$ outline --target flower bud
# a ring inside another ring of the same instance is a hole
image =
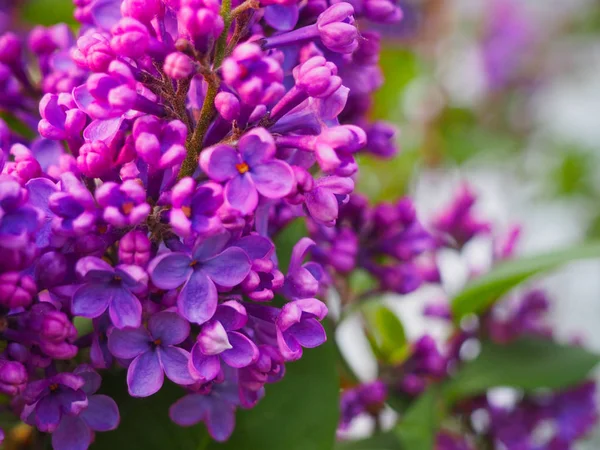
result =
[[[351,53],[358,48],[358,31],[354,23],[354,9],[350,3],[342,2],[333,5],[318,16],[317,23],[317,27],[321,39],[324,45],[330,50],[339,53]]]
[[[113,36],[110,43],[114,52],[120,55],[132,58],[138,58],[144,55],[148,47],[150,38],[147,27],[139,21],[130,17],[125,17],[118,22],[112,29]]]
[[[37,287],[35,282],[32,277],[16,272],[7,272],[0,275],[0,303],[3,307],[11,309],[19,307],[26,307],[30,305],[37,292]]]
[[[160,0],[124,0],[121,6],[121,14],[126,17],[131,17],[143,23],[148,23],[161,12],[161,4]]]
[[[48,288],[60,285],[64,280],[67,274],[68,269],[66,257],[61,252],[48,252],[41,256],[36,267],[36,281],[40,288]]]
[[[15,64],[19,64],[21,59],[22,51],[22,47],[21,43],[19,39],[15,34],[8,32],[0,37],[0,62],[10,66]]]
[[[219,92],[215,99],[215,106],[220,115],[226,120],[229,121],[237,120],[240,114],[240,102],[237,97],[233,94],[228,92]]]
[[[20,394],[26,386],[28,379],[27,370],[20,362],[12,361],[0,360],[0,392],[1,392],[7,395],[14,396]]]
[[[85,175],[92,178],[100,177],[109,173],[112,168],[113,164],[114,153],[111,148],[102,141],[94,141],[83,145],[80,149],[80,153],[77,159],[77,168]]]
[[[333,63],[326,61],[324,57],[316,56],[308,60],[294,69],[294,75],[297,87],[304,90],[309,96],[318,98],[322,97],[326,97],[330,95],[340,87],[342,82],[341,78],[337,76],[337,67]]]
[[[185,79],[194,73],[195,69],[194,64],[190,57],[180,52],[174,52],[167,55],[163,68],[167,76],[175,80]]]
[[[118,251],[119,261],[124,264],[137,265],[141,267],[145,267],[150,259],[151,253],[151,244],[146,234],[139,230],[133,230],[125,235],[120,241]]]

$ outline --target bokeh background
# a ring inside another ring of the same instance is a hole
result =
[[[402,24],[385,28],[385,47],[381,62],[386,82],[376,96],[372,116],[394,123],[400,128],[401,153],[391,161],[375,161],[365,156],[358,188],[374,200],[391,200],[406,192],[412,194],[424,220],[443,204],[447,203],[460,184],[467,181],[479,196],[478,213],[493,220],[500,231],[517,222],[523,226],[520,254],[533,254],[591,239],[600,239],[600,42],[600,2],[596,0],[400,0],[405,16]],[[552,318],[562,338],[581,337],[591,349],[600,350],[600,261],[573,264],[542,281],[552,295],[554,302]],[[72,0],[4,0],[9,5],[19,6],[23,22],[50,24],[62,21],[72,23]],[[485,267],[486,262],[476,245],[460,256],[448,255],[443,274],[448,288],[458,290],[464,283],[468,267]],[[400,302],[390,300],[413,338],[432,326],[418,317],[422,299],[436,293],[419,292]],[[341,328],[339,338],[357,372],[367,380],[374,375],[375,365],[369,365],[365,342],[359,342]],[[600,431],[583,448],[600,449]]]

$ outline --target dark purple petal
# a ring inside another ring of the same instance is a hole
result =
[[[235,426],[235,407],[224,401],[215,401],[211,403],[211,407],[207,412],[206,423],[209,433],[216,441],[223,442],[227,440],[231,435]]]
[[[60,402],[56,395],[49,395],[42,398],[37,404],[35,410],[35,423],[40,431],[53,432],[57,427],[61,417]]]
[[[215,285],[202,270],[194,272],[182,289],[178,297],[178,306],[179,310],[184,317],[191,322],[201,324],[209,320],[215,313],[217,305],[217,291]]]
[[[92,440],[92,433],[90,429],[80,417],[74,416],[70,416],[64,415],[58,427],[52,435],[52,446],[54,450],[87,450]]]
[[[161,344],[166,346],[179,344],[185,340],[188,336],[190,331],[190,326],[188,322],[178,314],[176,312],[164,311],[155,314],[151,316],[148,322],[148,328],[153,338],[161,341]]]
[[[150,348],[151,339],[147,331],[143,328],[121,330],[114,328],[110,334],[108,340],[108,347],[112,354],[118,358],[127,359],[133,358],[151,349]]]
[[[247,337],[235,331],[228,333],[229,340],[232,346],[232,348],[223,352],[221,356],[225,363],[232,367],[237,368],[246,367],[257,360],[259,354],[258,349],[254,343]]]
[[[279,31],[289,31],[295,28],[298,21],[299,13],[299,9],[297,5],[284,5],[272,4],[274,5],[269,5],[264,8],[265,11],[264,18],[267,23],[275,29]]]
[[[105,395],[93,395],[88,400],[88,407],[81,413],[81,417],[90,428],[95,431],[107,431],[116,429],[120,421],[119,412],[116,402],[111,398]]]
[[[202,238],[196,243],[193,254],[193,258],[198,261],[204,261],[217,255],[223,251],[231,238],[230,232],[223,231],[218,233]]]
[[[191,374],[189,369],[190,353],[178,347],[159,347],[158,352],[165,374],[173,382],[180,385],[189,385],[194,383],[195,381]]]
[[[148,269],[152,281],[155,286],[161,289],[174,289],[182,285],[190,276],[193,270],[190,266],[191,258],[186,254],[177,252],[161,254],[150,262]]]
[[[147,397],[159,391],[163,384],[164,380],[164,374],[156,351],[148,351],[137,357],[129,366],[127,374],[127,381],[129,394],[134,397]]]
[[[181,426],[191,426],[197,424],[203,420],[208,408],[209,404],[207,396],[199,394],[190,394],[180,399],[169,408],[169,417],[176,423]]]
[[[226,287],[232,287],[242,282],[249,272],[251,267],[251,263],[247,255],[242,249],[235,247],[230,247],[218,255],[211,259],[206,261],[202,264],[202,272],[206,273],[216,284]]]

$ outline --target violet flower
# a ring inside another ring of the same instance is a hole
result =
[[[281,353],[287,361],[293,361],[299,359],[302,355],[302,348],[314,348],[324,343],[327,340],[324,328],[319,322],[326,316],[328,311],[326,306],[318,300],[313,298],[308,298],[291,302],[284,305],[276,321],[277,331],[277,340]]]
[[[138,183],[132,180],[128,180],[120,184],[109,182],[105,183],[96,190],[96,199],[100,205],[104,207],[103,217],[105,221],[117,227],[134,226],[139,225],[148,215],[151,209],[150,205],[146,202],[146,194],[144,188]]]
[[[243,368],[255,362],[259,355],[258,348],[248,337],[239,332],[247,323],[247,315],[243,306],[235,301],[228,301],[219,305],[212,319],[203,324],[191,352],[190,367],[192,373],[200,378],[204,382],[212,381],[218,376],[221,369],[221,360],[230,367]]]
[[[127,372],[127,383],[130,395],[137,397],[147,397],[159,391],[163,384],[165,375],[172,381],[181,385],[188,385],[193,384],[194,380],[188,369],[188,361],[191,354],[175,345],[181,344],[187,337],[190,331],[189,323],[175,312],[165,311],[152,315],[148,321],[147,329],[143,327],[132,329],[115,329],[109,334],[108,346],[112,354],[116,357],[124,359],[132,359]]]
[[[114,268],[104,261],[98,258],[90,256],[79,259],[75,269],[84,282],[73,295],[71,310],[74,315],[91,318],[97,318],[108,309],[112,323],[118,328],[137,327],[141,326],[141,317],[142,307],[136,295],[146,293],[148,277],[144,270],[138,266],[126,265],[121,265]]]
[[[193,233],[202,234],[206,234],[216,230],[220,223],[219,219],[216,213],[223,203],[222,187],[216,183],[208,182],[197,186],[192,178],[184,178],[175,185],[171,193],[171,203],[173,207],[169,214],[169,220],[171,225],[176,233],[183,237],[188,237]]]
[[[218,145],[205,150],[201,153],[200,164],[202,169],[213,181],[226,182],[224,193],[225,198],[231,206],[245,214],[249,214],[255,210],[258,204],[259,194],[270,199],[276,199],[285,197],[290,193],[293,187],[293,172],[288,164],[274,158],[276,149],[273,138],[269,132],[262,128],[257,128],[245,134],[238,142],[239,153],[232,147],[228,145]]]
[[[241,282],[248,274],[251,264],[249,258],[243,250],[235,247],[226,247],[230,235],[224,233],[204,238],[197,243],[190,255],[183,252],[166,252],[151,261],[148,271],[155,286],[161,289],[174,289],[183,286],[179,294],[177,302],[180,313],[188,320],[193,323],[202,324],[211,319],[216,311],[218,296],[216,285],[228,288],[233,287]]]

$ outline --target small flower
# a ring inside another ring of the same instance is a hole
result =
[[[247,315],[243,306],[235,301],[227,301],[218,306],[215,315],[209,322],[203,324],[194,346],[191,351],[190,368],[202,381],[212,381],[218,376],[221,370],[221,360],[231,367],[238,368],[246,367],[256,361],[259,355],[257,346],[246,336],[238,331],[246,325]]]
[[[318,300],[313,298],[298,300],[285,304],[276,320],[277,336],[277,340],[281,353],[287,361],[293,361],[299,359],[302,355],[302,347],[309,348],[314,348],[324,343],[327,340],[324,328],[319,322],[326,316],[328,311],[326,306]]]
[[[226,441],[232,435],[235,425],[235,414],[236,406],[240,404],[236,375],[228,373],[224,382],[212,384],[208,393],[191,393],[180,399],[169,408],[169,417],[178,425],[187,427],[204,422],[212,438],[220,442]]]
[[[178,297],[178,308],[182,315],[191,322],[202,324],[212,318],[216,310],[218,297],[216,285],[230,288],[240,283],[250,271],[251,263],[245,252],[239,248],[226,246],[230,236],[226,232],[217,235],[201,239],[194,248],[191,256],[182,252],[166,252],[156,257],[149,265],[149,271],[153,284],[160,289],[174,289],[183,285]]]
[[[147,397],[159,391],[163,384],[165,375],[172,381],[181,385],[190,385],[195,382],[188,369],[188,362],[191,356],[188,352],[176,346],[186,339],[190,331],[189,323],[175,312],[165,311],[154,314],[150,317],[147,328],[126,329],[122,330],[114,329],[109,335],[108,346],[112,354],[116,357],[124,359],[132,359],[127,372],[127,382],[130,395],[137,397]]]
[[[120,184],[109,182],[103,184],[96,190],[96,199],[100,205],[104,207],[103,217],[106,222],[118,227],[134,226],[138,225],[147,217],[151,210],[150,206],[146,201],[146,193],[143,187],[135,181],[131,180],[127,180]]]
[[[216,229],[221,224],[216,214],[223,202],[222,189],[220,185],[210,182],[204,183],[197,186],[192,178],[186,177],[177,183],[174,187],[171,194],[171,203],[173,207],[169,214],[169,220],[171,225],[176,233],[183,237],[189,237],[192,233],[203,234],[207,234]]]
[[[270,133],[262,128],[257,128],[243,135],[238,144],[240,154],[232,146],[224,145],[218,145],[205,150],[200,155],[200,166],[213,181],[226,182],[224,195],[226,199],[231,206],[245,214],[250,214],[255,210],[258,204],[258,194],[270,199],[276,199],[285,197],[292,191],[294,178],[292,170],[288,164],[274,158],[276,149],[274,141]]]
[[[104,261],[98,258],[90,256],[82,258],[77,262],[76,271],[83,280],[83,285],[77,289],[73,295],[71,310],[74,315],[91,318],[99,317],[107,308],[112,322],[117,328],[134,327],[140,327],[142,308],[140,302],[136,295],[144,293],[147,288],[147,276],[144,270],[137,266],[121,265],[114,268]]]

